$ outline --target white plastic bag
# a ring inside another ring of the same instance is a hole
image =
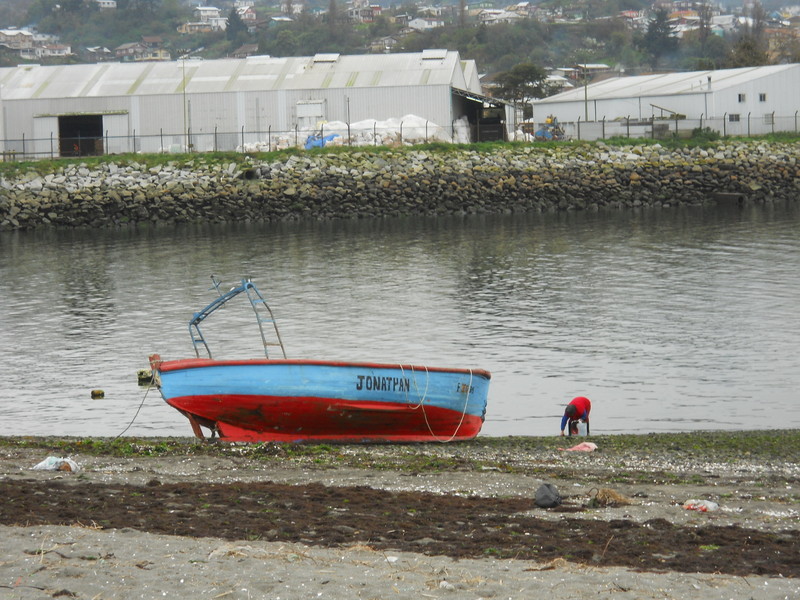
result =
[[[33,467],[34,470],[64,471],[67,472],[77,472],[79,468],[78,464],[70,458],[62,458],[50,456]]]
[[[683,504],[683,508],[687,510],[692,510],[700,512],[711,512],[715,511],[719,509],[719,505],[716,503],[711,501],[705,500],[690,499]]]

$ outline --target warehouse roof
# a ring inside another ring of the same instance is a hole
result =
[[[204,60],[191,58],[167,62],[142,62],[108,63],[52,66],[28,65],[0,69],[0,98],[7,100],[47,98],[98,97],[156,94],[315,89],[337,89],[397,86],[447,85],[464,90],[481,93],[474,61],[460,59],[458,52],[445,50],[425,50],[414,53],[354,55],[321,54],[311,57],[287,57],[253,56],[241,59]]]
[[[726,88],[740,86],[762,76],[770,75],[798,67],[793,64],[728,69],[658,74],[628,77],[616,77],[589,84],[586,91],[582,85],[556,95],[536,101],[537,105],[559,102],[577,101],[584,102],[587,91],[592,100],[614,99],[637,97],[694,94],[711,91],[719,91]]]

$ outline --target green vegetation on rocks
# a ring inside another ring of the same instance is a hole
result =
[[[490,468],[498,470],[515,470],[515,457],[544,455],[586,439],[582,438],[508,436],[504,437],[480,436],[473,440],[447,444],[315,444],[202,442],[194,438],[76,438],[22,437],[0,437],[0,452],[18,449],[37,449],[61,455],[79,454],[95,456],[148,457],[210,456],[299,463],[311,462],[319,466],[346,466],[364,468],[388,468],[424,472]],[[633,455],[661,457],[665,460],[696,459],[719,464],[733,464],[744,459],[764,465],[775,459],[796,464],[800,463],[800,430],[777,430],[773,431],[706,431],[652,434],[591,436],[590,440],[597,444],[602,455],[621,457]]]
[[[619,146],[608,143],[438,145],[403,148],[344,148],[334,151],[300,152],[296,151],[259,155],[226,154],[167,156],[105,157],[77,162],[29,163],[0,171],[0,230],[46,227],[109,227],[164,224],[345,219],[421,215],[425,216],[612,209],[639,207],[661,208],[721,201],[766,203],[797,200],[800,190],[800,146],[794,140],[778,138],[671,144],[640,140]]]

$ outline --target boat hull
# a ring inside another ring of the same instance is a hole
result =
[[[490,374],[482,369],[448,369],[389,364],[291,360],[219,360],[195,359],[162,361],[156,355],[150,360],[162,395],[166,402],[187,416],[196,434],[203,438],[201,426],[209,428],[222,439],[230,441],[324,441],[357,442],[392,441],[401,442],[450,441],[474,438],[479,432],[484,421]]]

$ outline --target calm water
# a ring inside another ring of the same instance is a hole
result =
[[[125,436],[192,435],[187,420],[137,384],[136,374],[151,352],[173,359],[193,355],[186,323],[193,313],[213,298],[209,275],[215,272],[229,283],[251,274],[274,310],[290,357],[366,360],[486,368],[494,374],[483,435],[556,435],[563,406],[574,395],[588,395],[594,402],[592,430],[597,433],[800,427],[798,340],[800,336],[800,205],[767,207],[724,207],[601,214],[568,214],[206,227],[181,227],[144,230],[0,233],[0,365],[0,395],[5,435],[118,435],[133,421]],[[249,305],[236,303],[215,314],[204,328],[216,358],[259,356],[259,340]],[[91,400],[91,389],[105,390],[105,399]]]

